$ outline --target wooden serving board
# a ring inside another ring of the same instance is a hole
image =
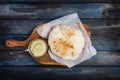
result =
[[[7,40],[6,42],[6,46],[9,47],[14,47],[21,46],[27,48],[30,41],[36,38],[41,38],[39,34],[38,36],[37,29],[43,26],[45,24],[39,24],[41,25],[37,25],[33,30],[30,36],[26,39],[22,41],[11,39]],[[38,63],[42,64],[47,65],[58,65],[65,66],[62,64],[58,63],[51,59],[48,53],[44,54],[42,57],[36,58],[32,56],[34,60],[35,59]],[[86,29],[87,32],[90,38],[91,34],[91,33],[88,26],[89,25],[83,24],[85,29]]]

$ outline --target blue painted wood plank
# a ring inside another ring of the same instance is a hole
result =
[[[0,18],[3,19],[17,19],[15,18],[20,19],[53,19],[58,18],[65,15],[77,12],[80,18],[111,18],[109,19],[114,18],[120,18],[120,10],[119,5],[120,5],[119,3],[117,4],[100,3],[96,4],[95,3],[81,4],[65,4],[61,3],[51,4],[47,3],[41,4],[43,3],[39,4],[41,3],[35,4],[30,4],[27,3],[23,4],[0,4]]]
[[[39,64],[35,61],[33,60],[31,56],[30,56],[28,52],[17,53],[17,51],[13,51],[15,53],[13,54],[9,53],[12,52],[12,51],[0,51],[0,56],[1,54],[0,59],[0,66],[38,66],[40,67],[44,65]],[[93,67],[98,66],[120,66],[120,51],[99,51],[98,50],[97,55],[93,56],[92,58],[81,63],[77,65],[77,67],[80,66],[78,67],[85,66],[89,66]],[[55,67],[55,66],[47,66],[50,67]],[[59,66],[56,66],[56,68],[57,67]]]
[[[0,0],[1,3],[7,2],[11,3],[12,2],[49,2],[50,3],[57,2],[61,3],[60,2],[72,3],[70,2],[79,3],[77,2],[81,3],[79,2],[86,3],[94,2],[99,3],[103,2],[106,3],[104,2],[112,3],[116,3],[120,1],[118,0]]]
[[[50,20],[19,20],[15,19],[17,20],[0,20],[0,35],[3,34],[30,34],[35,26],[39,24],[41,24],[46,23],[52,21]],[[104,35],[110,37],[109,34],[111,34],[111,33],[117,36],[118,35],[119,37],[120,32],[119,34],[120,30],[120,21],[119,19],[117,20],[112,19],[114,20],[103,19],[101,20],[97,19],[81,19],[82,23],[85,23],[89,25],[90,29],[92,32],[92,34],[106,34]]]
[[[120,78],[120,67],[78,67],[70,69],[62,67],[1,67],[0,70],[0,74],[1,74],[0,78],[3,80],[9,79],[12,80],[34,80],[32,79],[39,80],[62,80],[60,79],[65,80],[82,80],[80,79],[85,80],[119,80]],[[5,77],[6,76],[8,77]]]
[[[92,34],[91,40],[94,47],[98,50],[119,50],[120,48],[120,36],[115,36],[115,34],[112,34],[111,37],[110,34],[108,38],[106,34],[106,36],[103,34],[94,34],[96,35]],[[5,41],[9,39],[26,40],[25,39],[30,35],[0,35],[1,40],[0,41],[1,46],[0,44],[0,50],[5,50],[3,51],[8,50],[23,50],[23,48],[18,48],[20,47],[14,48],[7,48],[5,45]]]
[[[91,33],[92,31],[92,35],[91,39],[93,44],[97,50],[119,50],[120,48],[120,20],[98,20],[94,19],[88,20],[89,19],[86,19],[82,20],[82,22],[88,24],[90,27]],[[11,38],[15,39],[22,40],[26,39],[30,34],[31,33],[33,28],[38,24],[46,22],[48,22],[51,20],[0,20],[1,25],[0,34],[0,39],[1,37],[0,44],[1,42],[0,48],[1,46],[0,50],[19,50],[22,48],[18,49],[20,48],[15,49],[15,48],[12,49],[6,48],[4,44],[7,39],[11,39]]]

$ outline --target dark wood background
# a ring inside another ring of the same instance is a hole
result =
[[[0,80],[69,80],[67,79],[74,80],[85,80],[83,79],[90,80],[88,79],[95,80],[111,80],[120,79],[120,5],[119,0],[0,0]],[[39,24],[48,22],[52,20],[60,17],[74,12],[78,13],[79,16],[82,22],[88,24],[90,27],[91,32],[92,30],[92,35],[91,39],[94,46],[97,50],[97,55],[96,55],[90,59],[70,69],[66,67],[54,66],[47,66],[39,64],[33,60],[29,54],[27,52],[18,54],[11,55],[10,52],[13,51],[17,52],[18,51],[24,50],[25,49],[21,47],[9,48],[5,46],[5,41],[8,39],[15,38],[13,39],[23,40],[27,38],[30,34],[32,30],[35,26]]]

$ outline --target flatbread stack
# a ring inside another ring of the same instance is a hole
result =
[[[72,13],[74,14],[70,14],[57,19],[51,21],[47,23],[37,30],[38,34],[43,38],[47,38],[48,40],[48,47],[49,45],[48,53],[51,59],[57,62],[65,65],[70,68],[84,61],[89,59],[93,56],[96,55],[96,51],[94,47],[93,47],[90,39],[82,24],[82,22],[80,20],[78,15],[76,14],[78,13]]]
[[[69,60],[73,60],[77,59],[80,55],[85,45],[85,40],[81,31],[71,27],[67,25],[58,25],[54,27],[53,27],[49,34],[48,39],[48,44],[52,53],[59,57],[63,59]]]

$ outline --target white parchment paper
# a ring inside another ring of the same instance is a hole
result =
[[[78,13],[72,13],[74,14],[70,14],[63,17],[59,18],[47,23],[44,25],[42,26],[44,27],[40,27],[37,31],[40,36],[44,38],[48,38],[49,34],[49,33],[53,27],[55,27],[57,25],[61,24],[65,24],[80,30],[83,32],[83,35],[86,41],[85,46],[81,54],[77,59],[73,61],[74,60],[66,60],[59,57],[52,53],[50,49],[49,48],[48,52],[51,58],[52,59],[57,62],[60,63],[64,64],[68,67],[70,68],[84,61],[89,59],[93,56],[96,55],[97,52],[96,51],[94,47],[92,46],[91,41],[88,35],[81,22],[77,14]]]

